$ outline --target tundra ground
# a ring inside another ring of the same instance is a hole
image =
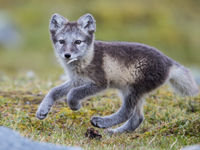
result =
[[[151,149],[155,150],[166,149],[179,149],[187,145],[200,143],[200,97],[190,98],[182,98],[175,95],[165,86],[154,92],[147,97],[144,109],[145,119],[141,126],[135,132],[118,135],[114,135],[110,136],[105,133],[103,129],[97,129],[102,135],[101,140],[85,138],[85,133],[88,128],[93,127],[90,123],[90,118],[94,115],[104,116],[116,112],[121,103],[115,91],[109,91],[100,95],[83,102],[83,107],[78,111],[74,112],[63,102],[57,102],[46,119],[41,121],[35,117],[35,113],[40,102],[49,89],[56,85],[60,84],[60,82],[44,80],[38,78],[30,79],[22,75],[15,78],[3,77],[1,78],[0,87],[0,125],[9,127],[20,132],[21,135],[36,141],[47,142],[58,144],[79,146],[85,149],[94,150],[106,149],[110,150],[119,149],[136,149],[147,150]]]

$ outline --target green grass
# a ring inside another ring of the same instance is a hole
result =
[[[12,57],[13,60],[22,59],[23,53],[31,52],[25,66],[34,67],[30,60],[36,59],[32,54],[35,53],[41,54],[48,53],[52,53],[52,48],[49,36],[49,32],[48,28],[49,24],[49,20],[52,14],[57,13],[61,14],[70,20],[77,20],[82,15],[86,13],[90,13],[94,15],[97,24],[96,39],[98,40],[113,41],[133,41],[147,44],[156,47],[169,56],[182,63],[189,65],[200,65],[200,61],[199,57],[200,53],[199,46],[200,48],[200,32],[199,27],[200,21],[199,17],[200,11],[199,7],[200,1],[196,0],[180,0],[172,1],[168,0],[164,1],[156,0],[137,0],[133,1],[127,0],[119,1],[121,0],[91,0],[75,0],[68,0],[54,1],[26,0],[19,0],[6,1],[0,0],[0,9],[3,13],[7,13],[9,17],[16,27],[22,38],[22,42],[20,46],[11,48],[11,51],[16,51],[15,53],[21,53],[22,55],[17,58]],[[8,50],[0,45],[0,52]],[[45,55],[40,55],[39,57],[44,59],[49,58]],[[0,61],[0,69],[8,69],[3,66]],[[0,55],[1,59],[6,55]]]
[[[35,113],[39,104],[46,93],[54,86],[60,84],[58,80],[59,76],[63,71],[56,62],[53,55],[53,50],[49,35],[48,25],[50,17],[53,13],[59,13],[71,20],[75,20],[85,13],[90,13],[94,15],[97,25],[96,39],[110,41],[133,41],[145,43],[155,47],[174,59],[184,64],[198,67],[200,63],[199,54],[200,41],[199,43],[200,33],[199,26],[200,22],[199,15],[199,1],[193,0],[162,1],[157,0],[115,1],[98,0],[76,1],[71,0],[59,1],[41,1],[37,0],[5,1],[0,1],[0,7],[2,11],[7,12],[10,17],[16,26],[22,37],[22,45],[18,47],[14,47],[9,50],[0,46],[0,125],[6,126],[18,131],[23,135],[37,141],[48,142],[66,145],[75,145],[80,146],[86,149],[151,149],[155,150],[166,149],[179,149],[187,145],[200,143],[200,96],[195,98],[181,98],[174,95],[164,87],[150,95],[147,99],[144,108],[146,118],[138,130],[132,133],[113,136],[106,135],[102,129],[98,129],[103,136],[101,140],[91,140],[85,137],[86,130],[91,127],[90,122],[90,118],[94,115],[104,116],[116,112],[120,105],[120,101],[115,91],[109,91],[100,96],[95,97],[83,103],[83,107],[80,111],[76,112],[71,111],[65,103],[61,102],[56,103],[52,109],[47,119],[41,121],[35,118]],[[33,70],[36,74],[35,79],[27,79],[26,74],[27,70]]]
[[[85,137],[85,133],[88,128],[92,127],[90,123],[90,118],[94,115],[99,115],[101,116],[108,115],[117,111],[121,104],[121,103],[115,91],[109,91],[100,96],[94,97],[83,103],[83,106],[78,112],[72,112],[64,102],[57,102],[52,109],[47,119],[41,121],[35,118],[35,113],[39,104],[44,96],[50,88],[60,83],[60,81],[52,80],[44,80],[37,78],[31,80],[26,78],[24,75],[19,75],[14,78],[3,76],[0,77],[0,125],[6,126],[20,132],[23,136],[28,137],[36,141],[47,142],[58,144],[79,146],[85,149],[90,149],[94,150],[103,149],[139,149],[143,150],[148,149],[158,150],[163,149],[179,149],[187,145],[200,143],[200,97],[192,98],[181,98],[174,95],[165,87],[163,87],[146,98],[146,103],[144,107],[145,119],[141,126],[135,132],[118,135],[114,135],[110,136],[105,133],[103,129],[97,129],[103,136],[101,140],[92,139],[92,140]]]

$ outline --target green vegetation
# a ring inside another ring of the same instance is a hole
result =
[[[60,84],[59,77],[63,72],[56,62],[49,36],[48,25],[51,15],[56,12],[61,14],[70,20],[75,20],[83,14],[88,12],[94,15],[96,19],[97,25],[96,39],[100,40],[117,41],[134,41],[148,44],[159,49],[169,56],[186,65],[200,66],[200,32],[199,28],[200,22],[200,0],[167,0],[163,1],[155,0],[109,0],[62,0],[58,1],[24,0],[0,0],[0,10],[5,12],[11,17],[22,37],[23,42],[21,46],[8,49],[0,46],[0,125],[6,126],[17,130],[23,135],[37,141],[42,141],[68,145],[75,145],[80,146],[86,149],[142,149],[140,150],[149,149],[157,150],[164,149],[178,149],[187,145],[200,143],[200,97],[192,98],[181,98],[174,95],[164,87],[148,97],[144,108],[145,114],[145,120],[138,130],[132,133],[113,136],[106,135],[102,129],[98,129],[103,136],[101,140],[90,140],[84,136],[87,128],[91,127],[89,119],[94,115],[99,115],[103,116],[116,112],[120,105],[119,99],[114,91],[110,91],[101,96],[94,97],[88,101],[84,102],[83,107],[80,111],[72,112],[64,102],[56,103],[47,119],[41,121],[35,118],[35,113],[38,105],[49,89],[56,85]],[[37,76],[32,79],[28,79],[25,73],[29,70],[33,70]]]
[[[35,113],[37,108],[42,99],[49,89],[60,83],[41,80],[36,78],[31,80],[23,76],[18,76],[12,81],[7,77],[1,78],[0,87],[0,125],[9,127],[19,131],[23,135],[37,141],[49,142],[59,144],[80,146],[86,149],[92,149],[96,150],[101,149],[149,149],[157,150],[164,149],[178,149],[187,145],[199,143],[200,139],[200,97],[192,98],[181,98],[174,95],[164,87],[149,96],[144,107],[145,116],[145,120],[138,130],[132,133],[110,136],[105,133],[103,129],[97,129],[103,136],[101,140],[92,139],[92,140],[85,137],[85,133],[88,128],[93,127],[90,123],[90,118],[94,115],[99,115],[101,116],[108,115],[117,111],[120,106],[120,101],[115,92],[113,91],[108,91],[101,96],[97,96],[86,101],[83,104],[83,108],[76,112],[71,111],[65,102],[57,102],[52,109],[47,119],[41,121],[35,118]]]
[[[57,1],[23,0],[18,1],[16,0],[5,0],[7,1],[0,0],[0,7],[1,11],[7,12],[16,24],[24,42],[21,46],[14,50],[6,52],[4,48],[0,47],[0,69],[11,74],[31,69],[40,74],[48,75],[54,71],[57,72],[55,60],[53,60],[53,50],[49,36],[48,26],[50,17],[54,13],[59,13],[61,14],[70,20],[75,20],[85,13],[90,13],[94,15],[97,25],[96,39],[100,40],[117,41],[134,41],[148,44],[159,49],[171,57],[184,64],[200,66],[200,60],[199,58],[200,54],[200,29],[199,31],[200,20],[199,16],[200,12],[200,0],[178,0],[174,1],[170,0],[161,1],[157,0],[122,0],[83,0],[63,0]]]

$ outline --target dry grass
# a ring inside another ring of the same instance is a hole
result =
[[[149,96],[146,101],[146,105],[144,106],[145,116],[145,120],[138,130],[132,133],[110,136],[106,135],[102,129],[98,129],[103,136],[101,140],[89,139],[84,136],[87,128],[91,127],[90,120],[91,116],[96,115],[104,116],[115,112],[120,106],[120,101],[117,95],[114,91],[109,91],[101,96],[97,96],[88,100],[83,103],[83,108],[76,112],[71,111],[65,103],[61,102],[56,103],[49,114],[47,119],[41,121],[35,118],[35,113],[39,103],[50,88],[60,83],[41,80],[42,79],[36,79],[30,80],[23,76],[19,76],[12,80],[7,77],[2,77],[0,84],[0,125],[6,126],[18,131],[23,135],[37,141],[48,142],[59,144],[80,146],[86,149],[96,149],[94,150],[103,149],[150,149],[156,150],[165,149],[179,149],[185,145],[196,144],[200,142],[200,97],[192,98],[181,98],[174,95],[165,87],[162,88]]]

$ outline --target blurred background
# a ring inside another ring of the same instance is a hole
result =
[[[90,13],[94,15],[97,25],[96,40],[117,41],[132,41],[144,43],[155,47],[179,62],[191,68],[197,75],[200,69],[200,0],[123,0],[54,0],[43,1],[39,0],[0,0],[0,75],[5,74],[9,76],[14,76],[20,73],[24,73],[29,75],[36,74],[41,77],[52,77],[63,73],[63,71],[55,59],[52,44],[50,40],[48,27],[50,18],[53,13],[59,13],[70,20],[76,20],[85,13]]]

